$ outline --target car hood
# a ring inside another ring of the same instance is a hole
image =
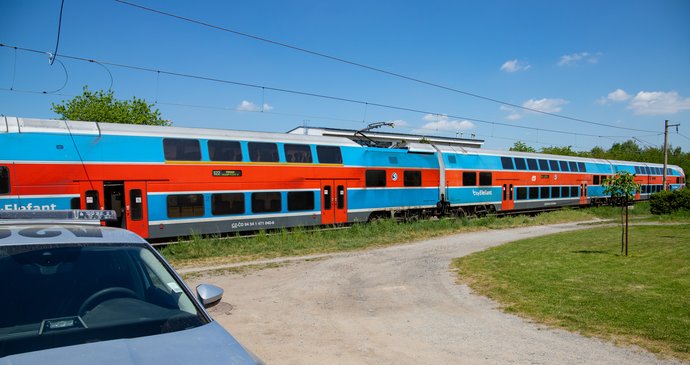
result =
[[[106,365],[175,364],[257,364],[250,354],[228,333],[215,321],[202,326],[182,331],[138,338],[114,340],[43,350],[9,356],[0,359],[0,365],[33,365],[38,364],[65,365],[90,364]]]

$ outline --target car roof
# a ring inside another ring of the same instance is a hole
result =
[[[101,226],[99,218],[104,218],[104,213],[94,214],[100,211],[76,211],[28,212],[0,211],[0,246],[33,244],[37,245],[48,244],[64,244],[125,243],[140,244],[147,242],[133,232],[118,228]],[[103,211],[107,217],[110,211]]]
[[[129,231],[117,228],[82,224],[50,223],[31,222],[7,225],[0,221],[0,247],[10,245],[20,245],[33,244],[37,245],[48,244],[75,244],[114,243],[134,243],[138,244],[147,243],[144,239]]]

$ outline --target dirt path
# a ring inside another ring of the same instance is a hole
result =
[[[669,364],[640,349],[620,347],[560,330],[549,329],[497,310],[494,302],[471,293],[468,287],[457,284],[448,264],[454,258],[510,241],[584,227],[574,224],[557,225],[470,233],[387,248],[290,262],[281,267],[254,271],[244,274],[225,274],[191,280],[192,286],[202,281],[219,285],[225,289],[224,301],[211,311],[213,316],[244,344],[270,364],[652,364]]]

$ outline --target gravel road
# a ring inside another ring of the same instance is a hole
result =
[[[483,297],[472,294],[467,286],[457,284],[449,266],[452,259],[514,240],[581,228],[578,224],[557,225],[468,233],[387,248],[288,261],[282,266],[243,273],[216,274],[190,280],[192,287],[200,282],[212,283],[225,288],[224,301],[210,311],[215,319],[269,364],[674,364],[679,362],[658,359],[653,355],[638,348],[624,347],[560,330],[548,328],[500,311],[495,303]]]

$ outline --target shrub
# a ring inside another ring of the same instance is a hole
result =
[[[690,211],[690,189],[680,189],[682,190],[668,191],[664,191],[650,195],[650,210],[652,214],[669,214],[676,211],[683,210]]]

